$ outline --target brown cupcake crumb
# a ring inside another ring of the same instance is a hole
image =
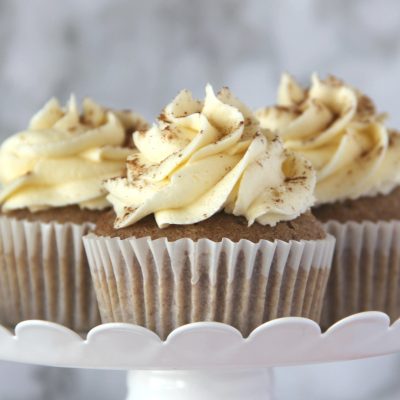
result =
[[[24,219],[29,221],[52,222],[64,223],[69,222],[77,224],[81,224],[88,222],[96,223],[100,216],[101,216],[106,212],[101,210],[95,210],[81,209],[77,206],[68,206],[64,207],[60,207],[34,212],[30,212],[27,208],[6,212],[1,212],[0,214],[12,218],[20,220]]]
[[[306,213],[291,221],[281,222],[274,227],[266,226],[256,223],[249,227],[245,218],[235,216],[221,212],[207,219],[196,224],[184,225],[171,225],[161,230],[157,225],[153,215],[147,217],[126,228],[114,229],[113,225],[116,217],[114,211],[108,211],[102,218],[98,220],[95,232],[98,236],[114,237],[118,237],[122,239],[134,237],[150,237],[154,239],[166,237],[170,242],[184,238],[190,238],[195,241],[205,238],[218,242],[224,238],[228,238],[235,242],[246,239],[255,243],[262,239],[273,241],[276,239],[285,241],[296,240],[317,240],[325,238],[325,234],[320,224],[311,213]]]
[[[326,222],[330,220],[335,220],[341,222],[353,221],[357,222],[368,221],[376,222],[380,220],[387,221],[400,219],[400,187],[398,187],[387,195],[381,195],[370,197],[364,197],[354,200],[347,200],[343,202],[338,202],[330,204],[326,204],[313,208],[312,211],[316,218],[322,222]]]

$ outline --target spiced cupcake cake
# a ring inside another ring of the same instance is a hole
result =
[[[331,276],[329,281],[323,318],[324,325],[329,325],[342,318],[357,312],[371,310],[384,311],[394,320],[400,316],[400,259],[398,255],[400,240],[400,134],[385,127],[385,115],[377,112],[372,101],[358,90],[333,77],[321,80],[314,74],[310,87],[304,90],[290,75],[284,74],[278,92],[278,102],[276,106],[260,110],[256,114],[262,126],[272,130],[282,138],[286,148],[310,160],[317,172],[316,198],[317,202],[312,213],[324,223],[327,231],[335,236],[337,240]]]
[[[207,85],[205,101],[194,100],[190,92],[184,90],[164,109],[155,125],[147,131],[137,132],[133,136],[136,149],[127,159],[127,176],[108,180],[104,184],[113,210],[98,222],[95,232],[83,238],[103,322],[129,322],[147,327],[164,338],[175,328],[191,322],[204,321],[218,321],[233,325],[245,336],[265,321],[284,316],[305,316],[318,321],[330,267],[334,241],[308,211],[314,201],[315,172],[304,158],[284,149],[279,139],[269,131],[261,129],[254,115],[225,88],[215,95],[211,87]]]
[[[56,99],[52,99],[31,120],[28,129],[12,136],[3,143],[0,149],[0,180],[2,187],[0,194],[1,213],[0,222],[0,323],[10,326],[27,319],[42,319],[59,323],[79,331],[86,331],[100,322],[98,308],[82,243],[82,236],[88,233],[98,219],[110,206],[101,184],[103,180],[125,173],[125,159],[133,150],[129,144],[131,132],[147,127],[143,119],[134,113],[107,110],[89,99],[84,100],[81,113],[73,96],[64,109]]]

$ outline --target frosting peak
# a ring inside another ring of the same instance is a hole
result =
[[[102,209],[109,205],[102,190],[101,183],[103,179],[122,174],[126,157],[132,152],[132,148],[124,147],[127,132],[135,127],[142,127],[144,123],[140,117],[134,114],[128,114],[122,119],[119,114],[100,106],[90,99],[83,100],[82,114],[73,95],[67,106],[63,109],[57,99],[51,99],[31,120],[27,130],[16,134],[7,139],[0,148],[0,180],[3,186],[0,196],[0,202],[4,211],[21,208],[28,208],[32,211],[48,208],[76,204],[83,208]]]
[[[161,114],[157,123],[145,132],[136,132],[133,137],[137,150],[127,158],[127,176],[106,181],[105,187],[109,193],[107,198],[113,204],[117,217],[114,227],[119,228],[130,225],[150,214],[154,214],[159,227],[164,227],[170,224],[190,224],[205,220],[221,210],[239,216],[246,217],[250,226],[255,221],[265,225],[274,225],[280,221],[294,219],[312,205],[315,176],[310,164],[302,158],[284,150],[279,140],[268,132],[261,129],[257,120],[249,109],[242,104],[225,87],[216,95],[208,84],[204,102],[193,99],[192,94],[186,90],[180,92]]]
[[[272,130],[282,138],[285,147],[298,153],[310,160],[317,172],[316,198],[319,203],[332,202],[389,192],[400,182],[399,163],[399,134],[387,130],[384,124],[385,115],[377,113],[371,100],[356,89],[333,77],[322,80],[313,74],[309,89],[303,89],[291,76],[283,74],[278,92],[278,102],[276,106],[263,109],[256,112],[262,127]]]

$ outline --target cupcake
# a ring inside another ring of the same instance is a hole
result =
[[[286,316],[304,316],[318,321],[329,272],[334,241],[308,211],[314,200],[315,173],[309,162],[302,157],[284,149],[278,138],[260,127],[253,114],[224,87],[216,96],[211,87],[207,85],[205,102],[194,100],[190,92],[184,90],[164,109],[155,125],[147,131],[135,132],[133,137],[136,150],[127,158],[127,176],[106,180],[105,185],[113,209],[97,223],[95,232],[83,238],[103,322],[126,322],[144,326],[165,338],[173,329],[188,323],[200,321],[220,321],[234,326],[245,336],[265,321]]]
[[[105,109],[89,99],[84,100],[81,113],[73,96],[66,108],[62,108],[56,99],[52,99],[32,119],[27,130],[16,134],[5,140],[0,149],[0,180],[2,187],[0,194],[1,213],[0,222],[0,324],[11,326],[25,319],[41,319],[59,323],[78,331],[86,331],[100,322],[98,307],[81,238],[92,229],[96,221],[110,205],[101,186],[102,181],[124,173],[126,157],[133,151],[129,145],[131,133],[140,128],[146,128],[143,120],[135,114],[127,112],[115,112]]]
[[[316,204],[312,213],[325,224],[326,231],[337,238],[331,275],[329,280],[323,318],[324,325],[328,326],[344,317],[358,312],[373,310],[387,312],[393,321],[400,316],[400,259],[398,255],[400,235],[400,134],[385,127],[385,115],[377,112],[372,101],[358,90],[333,77],[321,80],[314,74],[309,89],[303,89],[290,75],[283,75],[278,92],[278,105],[256,112],[262,126],[280,135],[286,148],[307,158],[317,171]]]

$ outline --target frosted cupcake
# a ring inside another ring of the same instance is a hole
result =
[[[134,142],[137,149],[127,160],[127,176],[109,180],[104,183],[114,210],[99,222],[94,233],[86,236],[84,240],[103,322],[129,322],[147,327],[164,338],[176,327],[195,321],[218,321],[233,325],[245,335],[264,322],[275,318],[292,315],[319,319],[334,243],[333,238],[326,235],[317,221],[308,211],[314,200],[315,173],[307,160],[284,149],[278,138],[261,129],[253,114],[225,88],[216,96],[208,85],[204,102],[193,99],[190,92],[184,90],[166,107],[153,127],[147,131],[134,133]]]
[[[0,217],[0,321],[3,325],[12,326],[25,319],[42,319],[60,323],[78,331],[85,331],[99,323],[98,308],[81,239],[110,205],[101,186],[102,180],[124,174],[126,157],[133,151],[128,145],[132,131],[145,127],[143,120],[135,114],[127,112],[112,112],[87,99],[83,103],[82,114],[78,109],[75,99],[71,98],[67,108],[62,108],[57,100],[51,99],[38,114],[33,117],[27,130],[16,134],[7,139],[0,148],[0,180],[3,186],[0,195],[1,212]]]
[[[283,139],[285,147],[309,159],[317,171],[316,199],[317,205],[312,212],[324,223],[328,232],[336,236],[337,241],[332,271],[328,286],[326,304],[323,315],[324,324],[328,325],[344,317],[360,311],[377,310],[387,312],[393,320],[400,316],[400,258],[398,254],[400,235],[400,134],[387,129],[384,123],[385,115],[377,113],[371,100],[356,89],[333,77],[322,80],[314,75],[309,89],[303,89],[290,75],[283,75],[278,93],[278,106],[262,109],[256,113],[263,127],[273,130]]]

